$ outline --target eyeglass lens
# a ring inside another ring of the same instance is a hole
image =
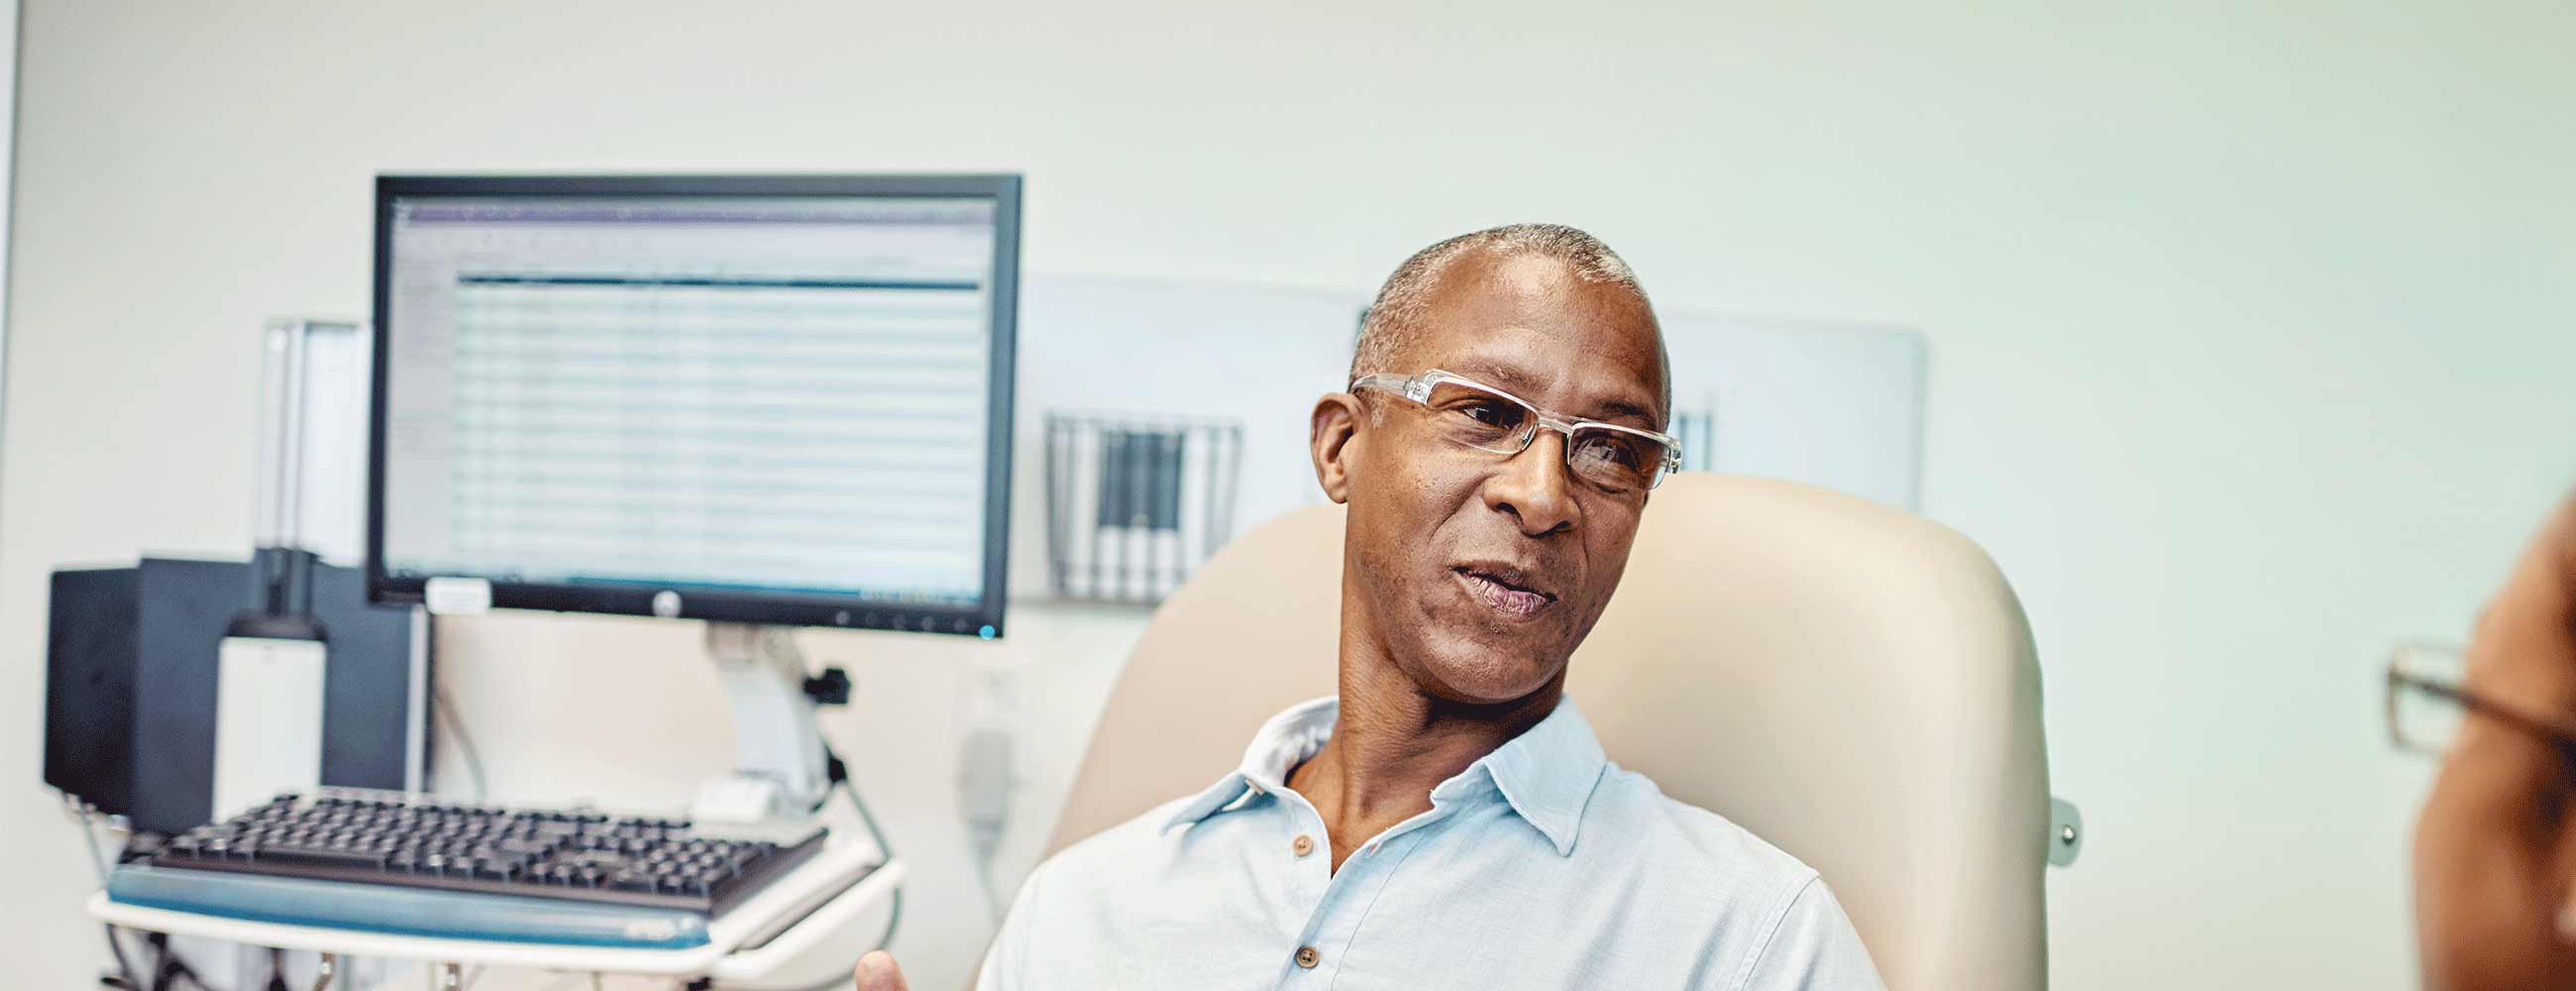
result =
[[[1452,441],[1475,449],[1514,455],[1528,446],[1539,426],[1537,411],[1517,400],[1460,383],[1444,381],[1435,385],[1426,401],[1440,430]],[[1568,439],[1567,462],[1575,476],[1603,487],[1620,491],[1651,488],[1665,462],[1666,450],[1658,441],[1631,433],[1594,426],[1578,427]]]
[[[2418,683],[2415,679],[2445,686],[2459,686],[2464,669],[2464,655],[2457,646],[2432,644],[2409,644],[2398,647],[2391,660],[2390,671],[2400,677],[2392,683],[2389,705],[2390,730],[2397,744],[2408,749],[2435,754],[2446,753],[2464,721],[2464,707],[2458,698]]]

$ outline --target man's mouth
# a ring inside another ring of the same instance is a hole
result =
[[[1555,595],[1531,586],[1527,573],[1515,568],[1494,564],[1480,563],[1454,566],[1451,570],[1470,595],[1505,616],[1515,618],[1534,616],[1556,600]]]

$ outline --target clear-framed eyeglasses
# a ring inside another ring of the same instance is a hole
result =
[[[2465,655],[2459,646],[2429,641],[2409,641],[2396,646],[2387,665],[2386,716],[2391,742],[2399,748],[2435,756],[2446,755],[2467,718],[2481,718],[2549,745],[2570,760],[2571,773],[2576,773],[2576,721],[2564,716],[2530,712],[2501,700],[2487,697],[2464,687]]]
[[[1375,391],[1399,396],[1422,407],[1440,437],[1468,448],[1512,457],[1529,447],[1542,427],[1564,434],[1567,469],[1577,478],[1611,494],[1650,491],[1681,464],[1680,442],[1670,435],[1628,426],[1549,413],[1505,391],[1444,370],[1434,369],[1409,377],[1393,373],[1364,374],[1351,380],[1350,392]]]

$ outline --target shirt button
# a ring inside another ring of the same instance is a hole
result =
[[[1312,853],[1314,844],[1310,836],[1301,834],[1292,841],[1292,853],[1298,857],[1304,857]]]
[[[1295,961],[1300,968],[1311,969],[1317,966],[1320,960],[1320,954],[1311,945],[1299,949],[1295,955]]]

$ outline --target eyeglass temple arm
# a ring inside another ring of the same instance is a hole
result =
[[[2401,684],[2459,703],[2463,708],[2508,724],[2522,731],[2549,738],[2569,747],[2576,747],[2576,728],[2560,722],[2519,712],[2501,703],[2473,694],[2460,687],[2391,669],[2387,675],[2392,685]]]

